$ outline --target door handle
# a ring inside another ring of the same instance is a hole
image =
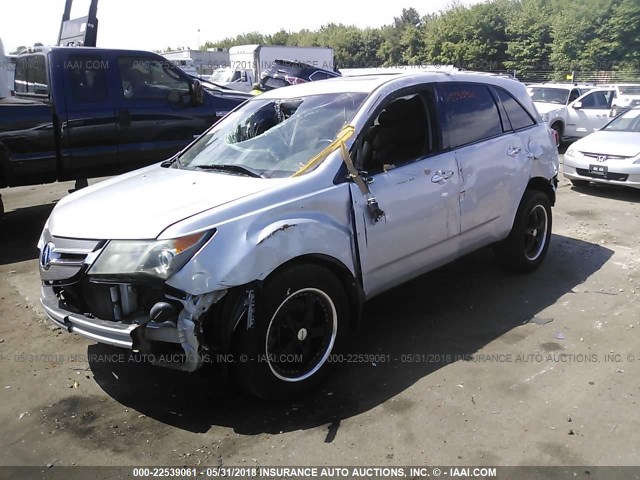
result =
[[[434,175],[431,180],[434,183],[438,183],[442,181],[446,181],[454,175],[454,171],[446,171],[438,170]]]
[[[507,155],[512,156],[514,156],[520,153],[521,152],[521,148],[519,147],[510,147],[507,151]]]

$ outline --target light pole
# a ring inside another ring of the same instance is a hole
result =
[[[198,32],[197,39],[197,49],[199,52],[200,48],[200,30],[198,27],[197,34]]]

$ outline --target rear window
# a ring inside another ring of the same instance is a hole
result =
[[[326,79],[333,78],[333,76],[328,74],[328,73],[320,71],[317,71],[313,73],[308,77],[313,81],[323,80]]]
[[[622,86],[618,87],[620,94],[625,95],[640,95],[640,85],[632,85],[630,86]]]
[[[274,89],[284,87],[290,84],[282,78],[273,78],[268,76],[263,78],[261,82],[261,86],[266,89]]]
[[[39,54],[16,58],[15,85],[16,93],[21,94],[33,94],[47,96],[49,95],[49,89],[46,68],[46,60],[44,55]]]
[[[489,89],[485,85],[471,84],[455,84],[444,84],[440,86],[444,110],[443,117],[445,148],[453,148],[469,144],[488,138],[503,134],[502,124],[497,106]]]
[[[501,89],[496,89],[497,94],[505,109],[509,120],[513,129],[517,130],[529,127],[535,124],[535,122],[525,109],[507,92]]]

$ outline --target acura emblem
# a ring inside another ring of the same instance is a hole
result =
[[[607,156],[605,155],[598,155],[596,159],[597,159],[598,162],[605,162],[607,160]]]
[[[53,242],[48,242],[43,248],[40,257],[40,265],[43,270],[48,270],[51,265],[51,261],[53,253],[55,246]]]

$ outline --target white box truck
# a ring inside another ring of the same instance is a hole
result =
[[[322,47],[307,47],[264,45],[242,45],[229,48],[230,66],[226,68],[218,68],[211,77],[212,82],[228,86],[236,90],[245,91],[250,91],[254,83],[259,82],[261,73],[273,65],[276,60],[281,60],[309,65],[316,68],[333,71],[334,67],[334,60],[333,49]]]
[[[5,98],[10,96],[10,92],[13,88],[12,83],[12,75],[10,75],[10,68],[9,59],[5,55],[3,44],[0,38],[0,99]]]

